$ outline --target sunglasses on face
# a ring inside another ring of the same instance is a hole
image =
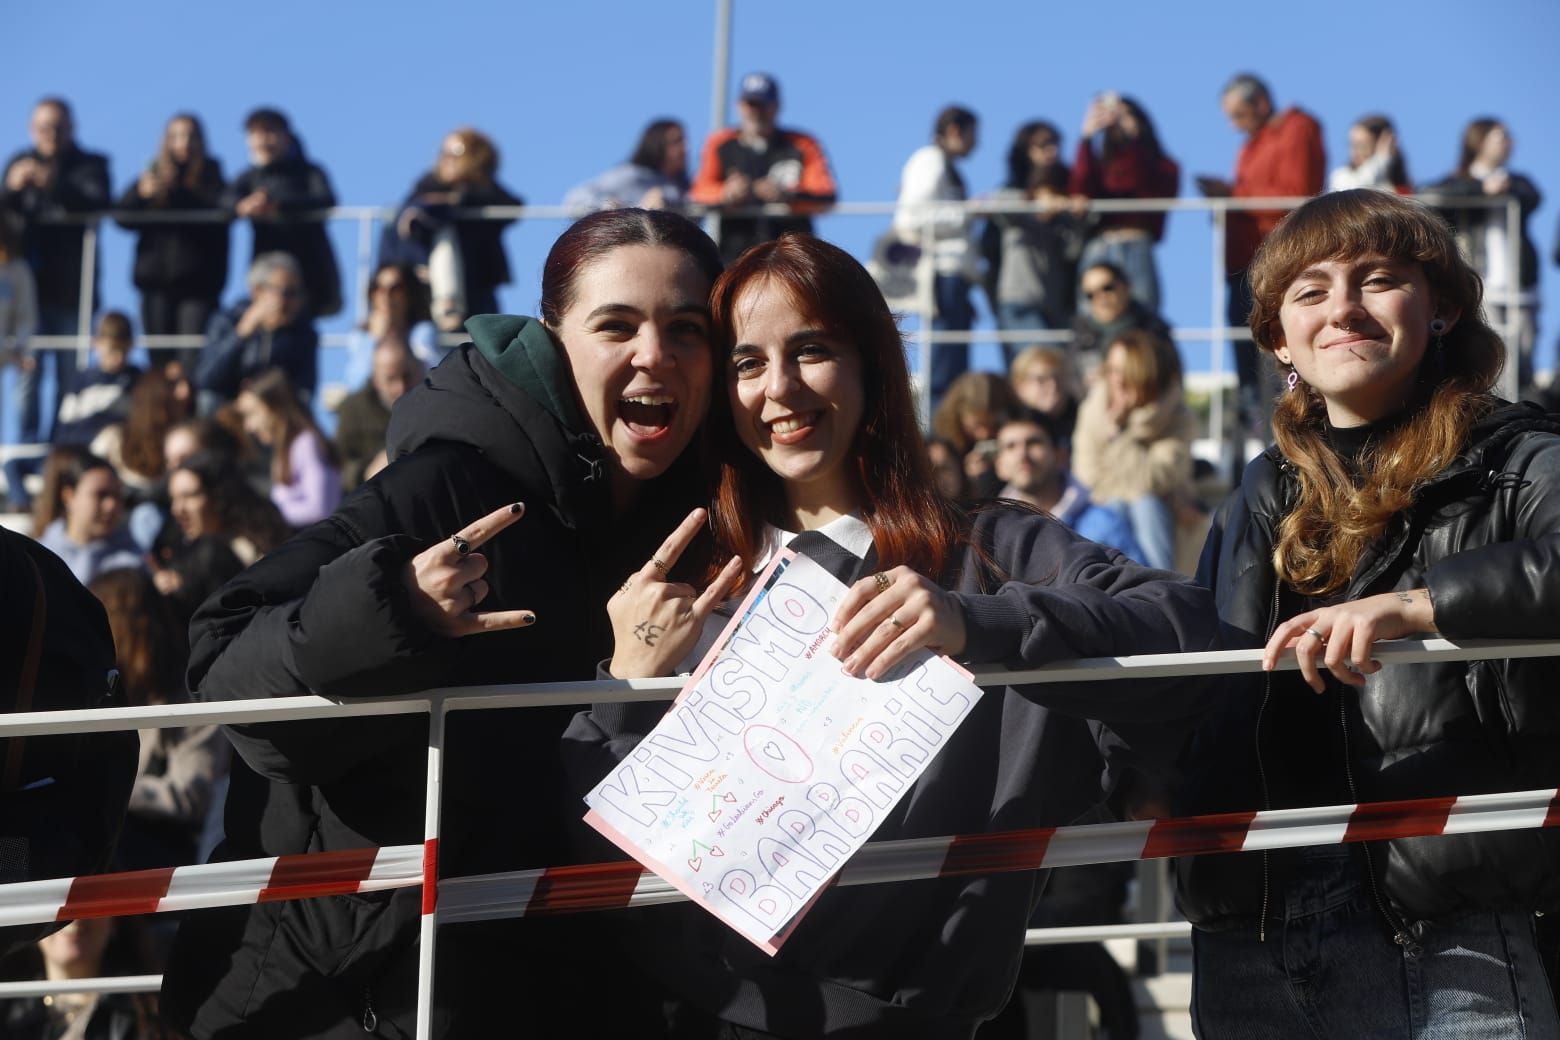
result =
[[[1117,291],[1119,287],[1119,283],[1112,281],[1091,289],[1085,288],[1084,295],[1086,299],[1091,300],[1104,293],[1113,293]]]

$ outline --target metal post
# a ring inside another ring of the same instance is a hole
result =
[[[713,134],[725,125],[729,101],[728,96],[730,81],[730,59],[732,28],[732,13],[731,0],[716,0],[713,70],[709,132]],[[720,243],[721,219],[719,212],[712,210],[707,217],[707,230],[711,238]]]
[[[1524,388],[1520,385],[1522,315],[1521,310],[1521,234],[1522,222],[1520,201],[1514,196],[1509,196],[1505,205],[1507,286],[1505,292],[1505,319],[1501,333],[1507,345],[1507,362],[1500,376],[1500,394],[1510,401],[1517,401]],[[1536,342],[1533,346],[1536,353]]]
[[[360,215],[358,222],[356,297],[353,303],[354,327],[366,327],[368,317],[366,310],[369,285],[372,278],[372,237],[374,214],[370,211]],[[357,387],[348,387],[352,391],[356,391]]]
[[[444,749],[446,712],[443,697],[438,697],[429,703],[430,723],[428,749],[425,819],[424,868],[419,947],[419,966],[416,1023],[416,1040],[432,1040],[433,993],[437,923],[438,842],[440,831],[442,788],[442,761]]]
[[[91,328],[95,291],[98,224],[97,219],[92,219],[85,225],[82,242],[81,292],[78,299],[77,366],[78,370],[86,367],[90,356]],[[56,386],[56,396],[62,394],[70,388],[62,386]],[[54,369],[57,381],[60,381],[60,369],[57,363]]]
[[[1227,210],[1220,199],[1211,199],[1213,221],[1211,299],[1212,310],[1210,328],[1214,332],[1211,340],[1209,362],[1214,390],[1210,399],[1210,437],[1227,448],[1224,412],[1224,389],[1222,382],[1228,340],[1225,331],[1227,326],[1225,252],[1227,236]],[[1237,446],[1233,451],[1230,460],[1231,467],[1243,449]],[[1235,440],[1240,441],[1244,434],[1237,430]]]
[[[711,133],[724,125],[728,106],[728,95],[730,79],[730,50],[732,26],[732,15],[731,0],[716,0],[714,52],[710,120]]]
[[[919,313],[918,349],[919,358],[918,363],[922,383],[918,397],[921,414],[919,418],[924,428],[930,428],[932,416],[932,359],[935,346],[933,339],[933,322],[936,310],[935,287],[935,272],[933,252],[935,242],[932,221],[928,219],[922,224],[920,245],[921,251],[917,270]]]

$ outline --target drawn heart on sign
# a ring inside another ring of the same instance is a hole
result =
[[[722,810],[716,809],[706,814],[708,818],[711,822],[718,820],[722,814]]]
[[[702,869],[702,857],[695,856],[687,860],[688,864],[693,871],[698,872]]]
[[[743,732],[743,744],[750,761],[762,771],[777,780],[787,783],[804,783],[813,775],[814,765],[806,750],[789,734],[779,728],[765,724],[755,724]]]
[[[722,850],[717,846],[712,846],[706,851],[713,857],[722,857],[724,854]]]
[[[723,800],[730,803],[734,803],[737,801],[737,797],[733,792],[728,792],[723,795]]]

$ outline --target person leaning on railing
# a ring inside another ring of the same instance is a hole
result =
[[[40,100],[33,110],[29,126],[32,147],[12,155],[0,176],[0,213],[10,213],[24,221],[25,252],[33,268],[38,304],[36,332],[41,335],[69,336],[81,333],[83,256],[88,236],[88,222],[82,217],[106,210],[112,201],[108,157],[82,149],[76,141],[73,111],[63,98],[51,97]],[[41,374],[40,357],[20,370],[13,393],[18,411],[19,439],[25,444],[39,441],[44,424],[38,396]],[[59,400],[76,369],[76,352],[69,350],[51,350],[56,385],[55,400],[47,410],[50,425]],[[94,280],[88,313],[96,309],[98,291]]]
[[[1371,658],[1376,641],[1426,633],[1462,638],[1560,639],[1560,421],[1531,405],[1509,405],[1491,393],[1506,351],[1481,312],[1480,284],[1440,217],[1419,203],[1369,188],[1324,195],[1293,212],[1264,243],[1252,267],[1252,335],[1290,374],[1274,418],[1277,444],[1248,465],[1240,486],[1217,514],[1199,577],[1214,590],[1227,646],[1265,647],[1265,668],[1293,654],[1301,671],[1232,679],[1225,708],[1200,734],[1187,760],[1198,775],[1181,808],[1194,812],[1236,812],[1560,787],[1560,679],[1553,658],[1382,666]],[[1557,1037],[1560,1025],[1534,944],[1534,914],[1560,912],[1560,832],[1550,830],[1433,837],[1185,859],[1178,864],[1180,906],[1194,925],[1193,1024],[1207,1040],[1251,1036],[1252,1021],[1281,1036]]]
[[[672,213],[622,209],[585,216],[555,242],[542,270],[541,319],[493,315],[471,319],[471,337],[396,405],[387,437],[392,462],[335,511],[254,565],[210,599],[193,620],[191,683],[202,700],[236,700],[262,695],[378,696],[454,686],[589,679],[612,645],[605,605],[613,590],[654,551],[664,531],[704,496],[694,454],[685,451],[705,416],[712,367],[707,296],[721,265],[714,243],[695,225]],[[173,1023],[195,1036],[342,1037],[413,1034],[421,891],[407,891],[211,910],[185,919],[166,978],[163,995]],[[417,843],[423,839],[428,720],[395,716],[230,728],[237,750],[218,860]],[[434,1035],[499,1037],[528,1026],[541,1035],[640,1035],[631,977],[593,940],[595,924],[576,918],[461,926],[439,935]],[[439,862],[443,877],[545,866],[569,862],[579,811],[565,803],[558,742],[574,708],[459,713],[449,721]],[[592,989],[603,976],[614,980],[612,1002]]]
[[[219,308],[229,269],[229,226],[227,221],[137,222],[136,215],[145,212],[157,214],[221,210],[225,185],[220,162],[208,153],[204,128],[197,117],[183,112],[170,118],[157,153],[119,199],[117,221],[137,235],[133,280],[141,295],[142,332],[147,336],[202,335],[210,318]],[[189,349],[156,347],[147,349],[153,367],[194,354]]]

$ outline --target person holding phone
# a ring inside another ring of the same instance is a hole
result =
[[[1094,99],[1086,112],[1070,177],[1069,191],[1077,199],[1160,199],[1176,197],[1179,185],[1180,166],[1164,151],[1150,116],[1136,100],[1110,90]],[[1147,211],[1139,213],[1110,212],[1098,215],[1078,263],[1083,271],[1101,261],[1113,263],[1128,274],[1134,298],[1152,313],[1160,309],[1159,278],[1152,249],[1164,234],[1166,213]]]
[[[713,242],[691,222],[670,213],[623,209],[586,216],[557,239],[543,267],[540,317],[486,315],[469,321],[471,338],[397,405],[388,434],[390,465],[320,521],[256,564],[207,602],[192,622],[191,686],[206,701],[305,693],[348,698],[453,686],[588,678],[613,644],[603,607],[625,574],[648,560],[673,521],[706,496],[688,447],[705,418],[713,362],[707,297],[722,264]],[[189,916],[182,928],[163,989],[171,1021],[193,1036],[357,1037],[375,1029],[412,1035],[421,892],[407,891],[242,907]],[[390,716],[229,728],[236,750],[221,859],[422,842],[427,719]],[[573,708],[455,713],[449,720],[440,873],[453,876],[556,865],[572,857],[558,744]],[[576,919],[463,925],[441,932],[435,1013],[436,1035],[484,1036],[513,1031],[516,1007],[545,1035],[562,1035],[593,1015],[603,1035],[638,1035],[628,995],[593,1010],[583,986],[612,959],[592,946],[593,925]]]

